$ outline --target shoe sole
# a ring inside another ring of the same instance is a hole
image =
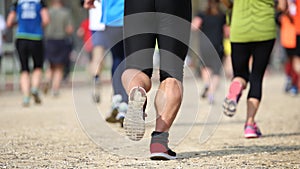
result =
[[[174,156],[171,156],[165,153],[153,153],[150,155],[150,159],[153,160],[174,160],[178,157]]]
[[[234,101],[230,100],[226,98],[225,99],[223,105],[223,113],[227,116],[231,117],[235,115],[236,111],[237,103]]]
[[[259,138],[260,136],[256,134],[245,134],[245,136],[244,134],[245,138],[249,139],[252,138]]]
[[[134,88],[130,91],[129,98],[128,109],[124,119],[124,127],[126,135],[132,140],[134,141],[138,141],[142,139],[144,135],[145,131],[145,124],[143,107],[146,100],[146,93],[144,89],[139,87],[135,88]]]

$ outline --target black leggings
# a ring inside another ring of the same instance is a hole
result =
[[[125,41],[126,67],[127,69],[132,68],[141,70],[151,78],[153,69],[153,57],[156,41],[156,39],[160,50],[160,81],[162,81],[169,77],[172,77],[182,81],[183,75],[183,67],[185,58],[187,54],[190,34],[191,8],[191,0],[125,0],[125,5],[124,34],[126,38]]]
[[[265,71],[267,66],[269,62],[271,52],[273,48],[274,43],[274,39],[272,40],[258,42],[240,43],[231,43],[232,47],[232,63],[233,67],[234,77],[239,77],[243,78],[246,82],[250,81],[250,89],[248,94],[248,98],[255,98],[259,100],[261,100],[262,94],[262,82]],[[249,68],[249,61],[251,54],[253,57],[253,61],[251,71]]]

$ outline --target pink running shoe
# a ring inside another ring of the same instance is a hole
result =
[[[262,136],[262,134],[260,130],[256,124],[256,123],[252,124],[245,124],[244,133],[245,138],[257,138]]]

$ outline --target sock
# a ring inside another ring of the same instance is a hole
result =
[[[36,94],[38,93],[38,89],[34,87],[32,88],[31,89],[31,93]]]
[[[94,77],[94,81],[97,82],[99,81],[99,75],[95,75]]]

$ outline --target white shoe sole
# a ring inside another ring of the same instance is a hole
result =
[[[256,134],[245,134],[244,137],[247,138],[257,138],[260,137]]]
[[[150,155],[150,159],[153,160],[174,160],[178,157],[174,156],[171,156],[165,153],[153,153]]]
[[[223,113],[227,116],[231,117],[235,115],[236,111],[237,103],[226,98],[225,99],[223,105]]]
[[[126,113],[124,121],[124,127],[126,135],[132,140],[134,141],[138,141],[142,139],[144,135],[145,131],[145,124],[143,107],[145,103],[146,99],[146,92],[143,88],[139,87],[138,87],[131,89],[129,96],[129,100],[127,113]]]

